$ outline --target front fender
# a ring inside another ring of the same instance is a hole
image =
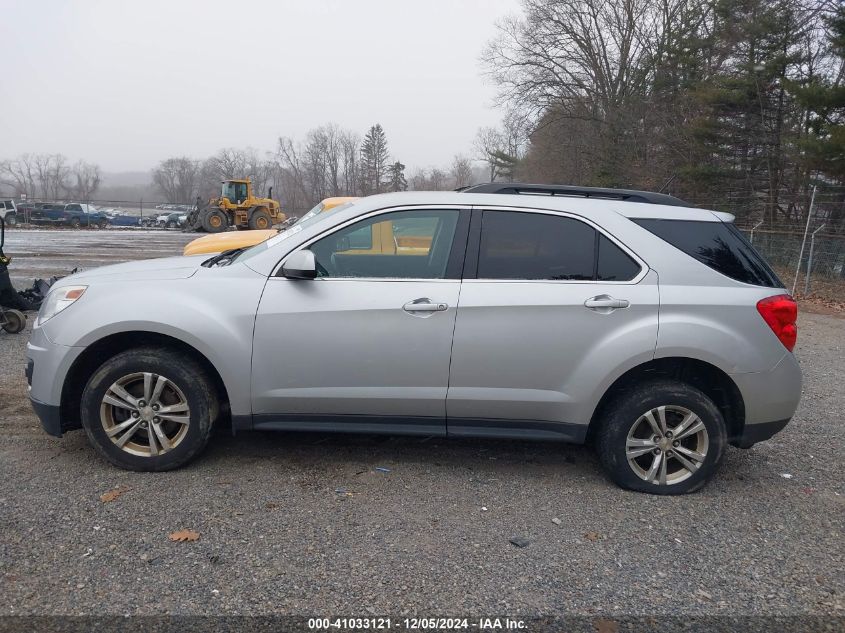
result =
[[[45,323],[43,327],[48,337],[57,344],[83,348],[111,335],[130,332],[151,332],[175,338],[189,345],[205,356],[219,373],[227,389],[233,414],[247,414],[251,412],[250,387],[252,340],[256,310],[266,279],[243,266],[237,266],[238,270],[217,269],[205,270],[188,279],[93,283],[78,302]]]

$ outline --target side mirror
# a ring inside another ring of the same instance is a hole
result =
[[[289,256],[283,265],[282,269],[282,273],[286,278],[293,279],[313,279],[317,277],[316,259],[314,253],[309,250],[305,249],[296,252]]]

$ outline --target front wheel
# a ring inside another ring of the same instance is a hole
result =
[[[187,355],[161,348],[137,348],[120,353],[105,362],[90,378],[82,394],[81,411],[82,423],[90,442],[111,463],[126,470],[145,471],[164,471],[177,468],[189,461],[203,450],[207,443],[219,406],[213,383],[202,366]]]
[[[81,227],[81,222],[80,218],[76,217],[72,218],[69,223],[71,228],[77,229]]]
[[[605,409],[597,437],[597,447],[599,458],[612,480],[623,488],[662,495],[685,494],[702,488],[716,471],[722,460],[727,440],[726,426],[722,415],[712,400],[699,390],[684,383],[669,381],[656,381],[642,384],[621,394]]]
[[[204,214],[201,221],[202,223],[202,227],[206,232],[213,233],[223,232],[228,226],[228,222],[225,214],[220,209],[209,209]]]
[[[9,213],[5,218],[5,223],[9,226],[11,227],[16,225],[17,221],[16,214],[12,213]]]

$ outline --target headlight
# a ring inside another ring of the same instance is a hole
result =
[[[51,290],[40,309],[37,321],[38,325],[42,324],[77,301],[85,292],[87,286],[66,286],[57,289]]]

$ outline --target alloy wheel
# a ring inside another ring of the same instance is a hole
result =
[[[655,407],[639,417],[632,426],[626,439],[626,456],[629,465],[636,475],[647,482],[662,486],[677,484],[691,477],[702,465],[707,457],[709,446],[709,438],[707,430],[703,422],[695,413],[684,407],[671,405]]]
[[[113,443],[127,453],[145,457],[153,457],[174,449],[182,442],[187,434],[190,422],[190,409],[184,393],[173,381],[164,376],[148,372],[138,372],[124,376],[113,383],[106,391],[102,399],[100,409],[100,419],[104,430]]]

